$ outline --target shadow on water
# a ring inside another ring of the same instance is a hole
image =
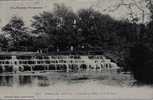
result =
[[[49,86],[49,81],[47,77],[45,76],[29,76],[31,75],[27,76],[23,76],[15,75],[13,76],[0,76],[0,87],[6,86],[11,87],[18,86],[16,87],[29,86],[39,86],[44,87],[45,86]]]
[[[31,76],[15,76],[18,78],[20,79],[17,79],[14,83],[15,85],[16,81],[18,85],[19,83],[19,86],[31,85],[32,83],[33,77]],[[16,77],[14,77],[14,78],[15,78]]]
[[[125,84],[130,83],[128,82],[132,79],[128,79],[127,75],[126,77],[124,76],[125,77],[118,75],[120,76],[110,75],[103,75],[101,72],[98,76],[98,73],[96,73],[96,77],[92,77],[95,75],[91,75],[85,76],[84,75],[80,77],[80,73],[78,76],[78,74],[66,73],[49,73],[51,74],[43,75],[16,75],[4,76],[0,76],[0,87],[5,87],[3,86],[12,87],[16,87],[14,86],[20,87],[27,86],[34,87],[32,86],[40,87],[44,87],[53,86],[57,84],[68,84],[66,85],[75,84],[84,83],[92,80],[95,81],[96,81],[100,84],[105,84],[112,83],[109,85],[120,84]]]
[[[61,78],[57,77],[48,76],[46,75],[35,75],[37,76],[31,75],[25,75],[27,76],[20,75],[4,76],[0,76],[0,87],[13,87],[18,86],[16,87],[30,86],[45,87],[52,85],[52,86],[56,84],[62,84],[60,83],[67,84],[81,83],[86,80],[88,79],[86,78],[81,78],[73,79],[69,79],[67,75],[62,74]]]
[[[13,83],[12,85],[13,81],[13,76],[0,76],[0,86],[13,86]]]
[[[49,78],[46,76],[36,76],[36,77],[38,81],[38,86],[43,87],[49,86],[50,84]],[[54,83],[53,82],[53,84],[54,84]]]

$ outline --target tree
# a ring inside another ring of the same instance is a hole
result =
[[[25,43],[21,43],[24,41],[25,42],[27,41],[28,42],[29,33],[28,35],[27,30],[27,29],[24,25],[24,23],[22,19],[18,17],[14,16],[16,17],[12,17],[9,23],[5,25],[2,29],[2,30],[4,33],[4,34],[8,36],[8,41],[9,39],[8,44],[8,49],[13,50],[20,50],[24,49],[27,45]]]
[[[52,45],[56,48],[59,48],[60,50],[64,50],[68,48],[71,45],[75,44],[74,41],[76,39],[72,38],[75,37],[76,27],[76,23],[77,17],[73,11],[66,7],[62,4],[62,5],[55,4],[54,10],[53,13],[48,12],[44,12],[39,15],[34,16],[33,18],[33,22],[32,26],[34,29],[33,33],[34,32],[41,34],[46,34],[48,35],[50,39],[50,44],[48,45]]]
[[[4,34],[0,34],[0,46],[1,50],[6,50],[7,52],[8,42],[8,41]]]
[[[151,0],[145,0],[147,8],[149,9],[150,13],[150,19],[152,22],[153,18],[153,1]]]
[[[49,45],[49,37],[46,35],[40,35],[37,37],[33,37],[33,42],[34,44],[33,49],[34,51],[41,50],[39,51],[47,49]]]
[[[60,5],[56,4],[54,10],[54,14],[57,19],[58,23],[57,21],[57,26],[56,37],[58,41],[57,40],[56,45],[59,46],[57,47],[63,49],[64,51],[64,48],[70,48],[72,44],[75,48],[76,44],[77,30],[77,26],[78,18],[76,14],[71,9],[67,7],[62,4]]]
[[[150,12],[150,21],[147,25],[147,34],[146,38],[148,39],[151,44],[150,46],[153,48],[152,41],[153,43],[153,1],[151,0],[145,0],[148,8]]]
[[[129,27],[132,25],[128,22],[124,21],[117,21],[112,18],[108,15],[104,15],[100,13],[101,12],[95,10],[91,8],[88,9],[82,9],[78,12],[79,20],[79,28],[81,31],[81,33],[84,38],[83,43],[85,43],[89,45],[90,47],[97,48],[106,49],[106,51],[115,49],[119,47],[121,43],[124,45],[123,42],[124,41],[126,42],[125,38],[126,38],[130,37],[130,33],[132,35],[131,37],[135,35],[133,31],[136,31],[132,28],[134,30],[130,30]],[[120,51],[119,49],[118,51]]]
[[[152,62],[153,56],[153,44],[152,46],[153,37],[152,32],[153,34],[152,27],[152,16],[153,12],[152,10],[153,6],[151,2],[153,1],[151,0],[146,0],[146,2],[150,11],[150,20],[149,24],[145,26],[146,25],[142,25],[142,24],[138,26],[139,32],[142,34],[139,34],[139,37],[142,37],[140,38],[134,43],[133,43],[131,47],[129,47],[129,51],[128,52],[129,54],[126,59],[127,68],[131,71],[134,77],[139,83],[152,84],[153,82],[153,78],[149,76],[152,76],[153,74],[153,60]]]
[[[111,5],[111,6],[103,10],[103,11],[108,12],[114,12],[119,10],[117,9],[120,9],[122,7],[126,8],[128,11],[127,13],[128,17],[127,15],[127,20],[129,20],[129,22],[133,23],[142,22],[140,23],[145,23],[146,11],[145,0],[127,0],[129,1],[125,0],[119,0],[115,5]],[[138,13],[137,11],[139,11],[139,15]]]
[[[102,33],[105,29],[104,30],[105,24],[102,23],[103,19],[101,18],[103,18],[102,14],[97,11],[93,10],[95,9],[90,8],[88,9],[82,9],[78,11],[79,20],[78,24],[79,22],[79,30],[81,31],[81,35],[85,38],[84,39],[82,42],[87,44],[91,46],[92,47],[97,46],[97,47],[101,45],[101,43],[99,41],[103,38],[104,40],[104,34],[106,33]],[[106,18],[109,16],[105,17]]]
[[[135,79],[140,83],[151,84],[153,83],[153,78],[151,77],[153,74],[153,59],[152,61],[153,57],[153,52],[146,44],[138,43],[137,44],[133,46],[130,50],[130,54],[128,60],[128,65],[133,74]]]

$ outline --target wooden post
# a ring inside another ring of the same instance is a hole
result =
[[[57,71],[57,65],[55,61],[55,71]]]
[[[32,73],[33,70],[32,65],[31,67],[30,65],[31,71]]]
[[[101,64],[99,64],[99,69],[100,67],[99,71],[101,72],[102,71]]]
[[[69,72],[69,65],[68,63],[66,67],[68,68],[66,68],[66,72]]]
[[[96,70],[97,64],[94,64],[94,72],[96,72]]]
[[[89,72],[89,64],[87,64],[87,67],[86,71]]]
[[[103,64],[103,68],[105,72],[106,71],[106,67],[104,62]]]
[[[6,71],[5,70],[5,67],[3,65],[2,67],[2,72]]]
[[[101,65],[101,71],[104,70],[104,67],[102,62]]]
[[[78,72],[80,72],[80,64],[78,64]]]
[[[47,65],[47,70],[49,70],[49,65]]]

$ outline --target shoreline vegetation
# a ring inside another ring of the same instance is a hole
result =
[[[32,23],[30,27],[25,27],[25,23],[20,17],[16,16],[12,17],[8,23],[2,27],[2,34],[0,34],[0,47],[2,52],[22,51],[29,52],[35,52],[39,51],[41,53],[48,53],[50,52],[55,53],[59,53],[64,52],[70,54],[78,54],[80,53],[88,55],[89,54],[102,54],[107,57],[111,59],[112,61],[116,63],[122,68],[124,72],[131,72],[133,76],[139,83],[148,84],[153,84],[153,43],[152,45],[153,39],[153,17],[152,19],[153,13],[153,6],[148,3],[148,8],[151,13],[151,18],[148,24],[139,23],[135,20],[131,21],[127,20],[116,20],[109,16],[110,15],[105,15],[91,8],[85,9],[81,9],[76,13],[71,9],[67,7],[63,4],[55,4],[54,10],[51,12],[43,12],[39,14],[32,17]]]

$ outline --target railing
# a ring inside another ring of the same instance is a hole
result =
[[[93,63],[97,63],[110,62],[110,60],[106,60],[106,61],[99,59],[101,60],[97,60],[83,59],[47,59],[49,60],[44,59],[40,60],[41,59],[37,60],[39,59],[24,60],[12,59],[10,60],[0,60],[0,64],[11,64],[15,62],[16,61],[20,63],[21,65],[21,63],[28,64],[32,64],[38,62],[43,63],[41,62],[46,63],[85,63],[89,62]]]

